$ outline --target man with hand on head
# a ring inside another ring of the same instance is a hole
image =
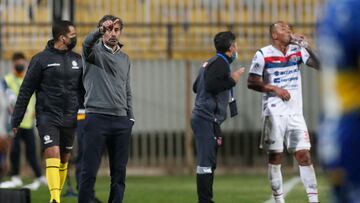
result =
[[[89,196],[94,186],[98,169],[100,164],[103,148],[106,147],[109,155],[109,161],[111,178],[110,193],[108,202],[119,203],[123,201],[125,186],[126,167],[129,155],[130,138],[134,119],[132,104],[132,95],[130,85],[130,59],[121,49],[122,45],[117,41],[122,34],[123,24],[121,19],[115,16],[109,15],[105,15],[99,22],[96,30],[88,34],[83,43],[83,49],[84,71],[83,75],[86,92],[85,97],[85,115],[84,136],[82,145],[84,155],[82,158],[78,203],[87,203],[91,201]]]
[[[76,118],[78,109],[83,100],[82,71],[82,61],[80,55],[72,51],[76,44],[76,32],[75,27],[70,21],[58,21],[53,24],[52,29],[53,39],[49,40],[45,50],[35,55],[32,59],[30,63],[23,82],[21,86],[12,117],[12,125],[14,134],[18,133],[20,124],[23,119],[28,104],[33,93],[36,92],[36,117],[38,130],[42,143],[46,165],[46,176],[51,197],[50,202],[55,203],[59,203],[61,191],[65,182],[67,174],[67,167],[73,145],[74,135],[77,123]]]

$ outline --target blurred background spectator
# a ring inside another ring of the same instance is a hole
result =
[[[16,135],[15,134],[11,140],[10,153],[10,172],[11,180],[6,181],[0,183],[0,188],[13,188],[18,187],[24,185],[20,177],[20,163],[21,145],[21,141],[23,141],[25,145],[25,152],[26,158],[32,169],[36,177],[34,181],[30,184],[24,186],[32,190],[37,190],[41,184],[46,184],[46,180],[42,173],[36,156],[37,152],[36,147],[34,131],[35,111],[35,97],[33,96],[29,103],[28,107],[23,120]],[[12,71],[6,75],[3,79],[3,85],[8,93],[7,98],[10,103],[10,113],[11,113],[16,101],[16,98],[25,75],[27,64],[25,56],[22,52],[15,52],[12,57]]]

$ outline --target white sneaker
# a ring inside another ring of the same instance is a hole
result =
[[[24,186],[24,188],[27,188],[34,191],[38,189],[40,186],[41,185],[47,186],[47,181],[46,177],[42,176],[38,178],[37,178],[30,184]]]
[[[45,176],[42,176],[37,179],[38,181],[39,179],[40,184],[44,185],[45,186],[49,185],[48,184],[47,180]]]
[[[0,188],[12,188],[19,187],[23,185],[23,183],[20,177],[18,176],[13,176],[12,175],[11,180],[0,183]]]
[[[28,185],[23,186],[23,188],[27,188],[33,191],[37,190],[40,186],[40,181],[37,179],[35,180],[30,184],[26,184]]]

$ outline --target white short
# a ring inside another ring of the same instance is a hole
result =
[[[289,152],[295,152],[301,150],[310,150],[311,146],[310,139],[305,121],[303,115],[277,115],[275,116],[265,116],[263,119],[263,128],[262,135],[260,143],[260,148],[264,148],[266,150],[276,152],[283,152],[284,144]]]

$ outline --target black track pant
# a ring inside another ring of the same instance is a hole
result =
[[[19,128],[17,133],[14,137],[11,146],[10,153],[11,169],[11,173],[9,173],[13,176],[19,175],[20,164],[21,144],[21,140],[23,140],[25,145],[25,150],[26,158],[35,174],[36,178],[41,176],[41,171],[36,155],[37,154],[36,149],[35,141],[34,130],[33,128],[29,129]]]
[[[215,123],[208,121],[197,116],[193,116],[191,122],[192,127],[195,139],[197,156],[197,181],[197,185],[198,203],[213,203],[212,199],[213,197],[213,189],[214,171],[216,167],[217,146],[215,132],[217,127]]]

